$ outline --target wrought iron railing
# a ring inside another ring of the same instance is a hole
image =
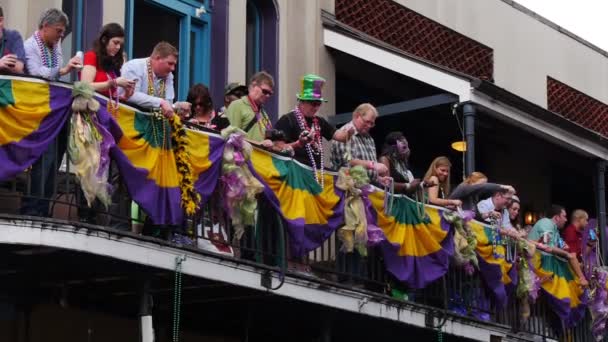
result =
[[[61,167],[52,171],[55,181],[49,185],[53,195],[46,197],[32,192],[34,182],[43,183],[43,179],[33,179],[31,169],[26,170],[11,180],[0,182],[0,213],[29,216],[22,211],[25,201],[38,200],[48,204],[48,213],[40,216],[75,222],[80,222],[127,231],[135,235],[142,234],[172,240],[178,245],[192,242],[195,246],[276,268],[280,274],[306,277],[332,283],[337,286],[395,297],[394,301],[407,301],[438,308],[440,312],[461,315],[471,320],[486,321],[510,326],[514,334],[520,333],[536,335],[542,338],[558,339],[566,337],[570,341],[591,341],[588,316],[575,328],[562,331],[555,315],[541,297],[537,303],[531,306],[530,317],[524,323],[520,317],[520,306],[513,296],[506,308],[499,309],[485,296],[481,280],[477,275],[469,276],[459,269],[453,268],[444,276],[424,289],[414,290],[401,287],[384,268],[383,257],[379,250],[371,248],[367,257],[363,258],[341,252],[339,241],[334,234],[323,245],[300,258],[295,258],[290,255],[288,236],[279,215],[264,198],[259,198],[256,225],[248,228],[240,240],[233,239],[234,229],[218,198],[212,198],[196,215],[185,220],[182,226],[155,226],[145,219],[145,214],[134,206],[116,168],[111,166],[110,181],[114,187],[113,203],[107,208],[95,203],[91,209],[87,206],[70,166],[63,157]],[[58,156],[64,152],[57,150]]]

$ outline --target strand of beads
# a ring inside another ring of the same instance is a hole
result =
[[[155,147],[160,147],[163,151],[167,146],[166,141],[167,137],[166,132],[165,118],[160,111],[153,111],[150,120],[153,140]],[[159,128],[156,123],[157,121],[161,123]]]
[[[108,91],[109,97],[107,104],[107,109],[109,113],[116,117],[119,109],[119,98],[118,87],[115,75],[113,71],[112,73],[106,73],[107,77],[110,82],[110,87]]]
[[[490,220],[491,224],[491,231],[492,235],[491,238],[493,254],[495,258],[499,258],[501,256],[498,252],[498,245],[502,243],[501,242],[499,230],[499,223],[497,219],[493,217],[492,216]]]
[[[38,47],[40,54],[43,66],[50,68],[56,68],[58,65],[58,58],[56,48],[54,45],[52,49],[49,49],[43,41],[38,30],[34,34],[34,39]]]
[[[150,59],[148,58],[146,62],[147,69],[148,87],[148,95],[154,96],[156,97],[165,98],[165,79],[161,79],[159,82],[159,88],[158,93],[155,89],[154,84],[154,77],[151,65]]]
[[[306,122],[303,115],[296,104],[294,111],[297,121],[302,133],[309,132],[309,134],[313,134],[311,142],[304,145],[311,163],[316,182],[324,189],[324,161],[323,148],[321,140],[321,132],[317,117],[313,118],[313,128],[314,132],[311,131]],[[318,170],[314,156],[315,154],[319,156],[320,160],[320,167]],[[319,174],[320,172],[320,181],[319,178]]]

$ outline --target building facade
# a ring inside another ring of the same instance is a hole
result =
[[[245,83],[254,72],[264,69],[275,76],[275,94],[266,107],[274,120],[294,108],[302,74],[315,73],[327,79],[321,113],[337,126],[350,120],[351,111],[359,104],[367,101],[379,107],[380,116],[372,133],[379,147],[388,131],[403,130],[410,141],[414,174],[422,176],[433,157],[446,154],[452,161],[454,182],[474,170],[484,171],[495,182],[514,185],[520,194],[525,223],[533,223],[553,201],[564,204],[568,210],[584,208],[605,228],[605,164],[608,159],[608,88],[608,53],[510,0],[118,0],[4,0],[5,26],[20,31],[25,38],[34,32],[40,12],[49,7],[63,8],[72,22],[63,43],[64,51],[87,50],[103,23],[116,22],[125,27],[128,58],[146,57],[158,41],[167,40],[180,50],[175,82],[177,99],[184,100],[191,84],[208,84],[218,108],[223,101],[223,87],[230,82]],[[2,252],[12,265],[3,271],[28,275],[15,278],[15,284],[28,283],[37,293],[30,302],[27,287],[5,289],[0,325],[9,341],[78,340],[151,340],[151,330],[159,341],[170,340],[174,330],[172,277],[183,272],[188,301],[183,310],[182,340],[236,341],[247,340],[340,341],[415,333],[423,339],[437,338],[437,327],[454,340],[533,340],[540,337],[557,338],[542,328],[518,331],[503,317],[490,323],[440,312],[430,306],[389,302],[388,296],[309,279],[289,274],[276,292],[269,291],[268,279],[275,270],[258,264],[214,256],[139,237],[88,227],[93,233],[82,234],[72,226],[54,222],[27,222],[28,231],[5,216],[0,224],[7,233],[2,241]],[[467,142],[466,152],[454,151],[450,145],[457,140]],[[147,298],[155,298],[158,315],[153,316]],[[188,259],[178,273],[175,259],[184,256]],[[42,269],[35,264],[56,265],[55,269]],[[577,330],[576,340],[585,340],[584,334]],[[309,327],[296,333],[300,323]]]

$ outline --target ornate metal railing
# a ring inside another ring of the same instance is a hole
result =
[[[444,276],[424,289],[414,290],[403,287],[385,270],[382,253],[371,247],[367,257],[363,258],[340,252],[340,243],[334,234],[320,247],[299,258],[291,257],[286,230],[278,213],[261,197],[259,201],[255,225],[247,228],[240,241],[233,238],[234,231],[230,218],[217,198],[213,198],[194,216],[188,217],[180,226],[160,226],[151,224],[142,211],[133,204],[116,168],[111,167],[110,180],[114,188],[112,203],[107,209],[95,202],[91,209],[87,206],[71,168],[64,158],[59,169],[51,171],[55,180],[52,184],[52,195],[46,198],[32,193],[34,182],[43,182],[43,179],[34,179],[30,168],[11,180],[0,182],[0,213],[23,215],[24,220],[32,217],[23,212],[25,202],[33,200],[48,201],[48,217],[75,223],[81,222],[125,231],[135,236],[142,234],[173,241],[176,245],[192,244],[206,250],[275,267],[283,275],[287,274],[330,282],[341,287],[392,296],[395,301],[408,301],[436,308],[441,312],[451,312],[471,320],[492,322],[510,326],[513,333],[530,334],[545,338],[557,339],[564,336],[573,341],[591,341],[588,316],[573,329],[561,330],[558,319],[541,297],[537,303],[531,306],[529,318],[525,321],[521,320],[520,305],[512,298],[505,308],[498,309],[495,303],[485,295],[481,280],[477,275],[469,276],[455,266]]]

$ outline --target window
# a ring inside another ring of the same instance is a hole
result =
[[[127,39],[129,59],[146,57],[150,55],[155,44],[161,41],[167,41],[176,47],[179,52],[178,63],[174,72],[174,85],[176,93],[176,99],[185,99],[190,86],[195,83],[209,83],[210,67],[210,35],[211,13],[197,11],[201,5],[205,5],[206,1],[182,0],[126,0],[127,13],[126,28],[127,32],[132,32]]]
[[[260,58],[260,20],[261,20],[257,6],[253,1],[247,1],[246,28],[246,76],[248,80],[255,72],[260,71],[260,64],[259,66]]]
[[[246,75],[249,79],[256,71],[264,70],[270,73],[275,78],[275,95],[279,90],[278,79],[278,9],[274,0],[247,0],[247,6],[246,31]],[[277,117],[278,101],[278,96],[274,95],[266,104],[266,108],[274,121]]]

